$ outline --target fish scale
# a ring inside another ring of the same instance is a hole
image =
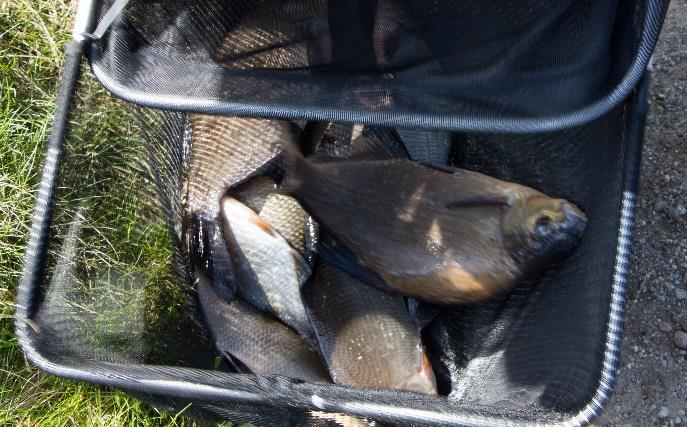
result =
[[[303,297],[322,352],[332,377],[336,383],[355,386],[399,389],[436,394],[433,374],[423,351],[419,330],[409,317],[403,298],[383,292],[357,280],[323,261],[317,260],[313,280],[303,286]]]
[[[354,154],[351,159],[307,160],[293,147],[287,150],[286,173],[282,191],[295,197],[326,231],[353,256],[340,256],[337,264],[361,280],[369,281],[372,273],[380,279],[369,282],[382,288],[425,301],[443,304],[460,304],[486,300],[509,291],[521,277],[544,263],[569,253],[581,239],[587,218],[576,206],[566,200],[549,197],[531,188],[493,178],[479,173],[451,167],[429,167],[404,158],[369,161],[371,153],[391,154],[391,150],[379,141],[362,136],[354,141],[364,157]]]
[[[225,241],[228,249],[234,260],[234,271],[238,295],[261,310],[272,313],[275,317],[291,327],[309,341],[313,333],[300,297],[300,287],[310,275],[311,268],[304,258],[281,236],[252,210],[231,197],[225,197],[222,202],[221,216]]]
[[[271,178],[267,176],[257,176],[230,191],[237,199],[256,212],[260,212],[262,209],[268,196],[276,190],[276,182]]]
[[[267,197],[263,207],[260,211],[259,216],[265,220],[301,254],[306,254],[306,235],[308,224],[310,217],[301,206],[298,201],[291,197],[275,193],[272,193]]]
[[[288,122],[273,120],[203,115],[192,115],[190,118],[192,129],[191,151],[187,179],[186,202],[187,212],[200,212],[208,218],[216,218],[221,197],[227,188],[231,188],[264,171],[279,154],[284,143],[293,143],[293,136]]]
[[[272,178],[265,176],[257,176],[229,192],[238,200],[254,211],[282,236],[302,255],[308,255],[313,249],[308,234],[312,232],[311,228],[312,220],[296,200],[291,197],[275,193],[276,183]]]
[[[219,350],[230,354],[254,373],[260,375],[277,374],[312,382],[326,383],[331,381],[318,353],[289,328],[240,300],[236,299],[230,302],[224,301],[216,295],[207,278],[200,275],[197,280],[197,291],[206,321],[212,331]]]

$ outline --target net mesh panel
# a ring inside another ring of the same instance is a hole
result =
[[[189,158],[184,141],[189,137],[186,112],[146,109],[110,97],[91,77],[82,78],[61,169],[44,282],[32,311],[35,346],[47,359],[79,370],[108,376],[118,386],[159,408],[204,419],[227,419],[259,425],[330,425],[345,422],[311,411],[313,394],[329,402],[377,403],[436,412],[487,415],[497,419],[551,422],[564,419],[589,404],[599,384],[609,311],[627,152],[628,102],[584,126],[547,134],[453,133],[449,163],[534,187],[550,195],[567,198],[583,208],[589,219],[584,240],[567,259],[524,282],[506,298],[479,305],[443,309],[423,333],[442,396],[435,397],[403,392],[308,384],[286,378],[234,374],[216,354],[202,320],[180,247],[178,225],[181,212],[179,188]],[[421,114],[423,121],[406,122],[406,126],[433,126],[438,117],[449,115],[452,120],[527,118],[570,112],[597,100],[614,88],[627,70],[639,42],[645,3],[612,1],[353,1],[322,0],[158,1],[132,0],[102,39],[92,43],[89,58],[98,78],[116,92],[148,106],[184,102],[200,110],[245,111],[265,117],[319,117],[324,111],[344,122]],[[134,378],[150,381],[189,381],[260,397],[258,401],[229,404],[187,392],[165,397]],[[446,141],[446,134],[415,135],[427,141]],[[105,1],[98,12],[101,17],[110,5]]]
[[[625,164],[627,119],[626,104],[587,126],[544,135],[453,134],[452,164],[532,186],[549,194],[567,198],[585,210],[589,219],[584,240],[568,258],[537,277],[532,277],[505,299],[473,306],[442,309],[437,319],[425,329],[424,335],[442,396],[435,397],[390,390],[372,390],[309,384],[284,378],[235,374],[217,358],[197,307],[192,284],[187,278],[174,223],[180,212],[179,184],[188,158],[183,142],[187,136],[187,114],[134,107],[109,96],[89,78],[84,78],[78,96],[62,165],[45,282],[33,316],[37,329],[33,334],[39,352],[51,360],[87,372],[101,373],[116,379],[183,380],[261,395],[261,402],[231,405],[181,392],[176,396],[163,396],[131,386],[131,392],[158,407],[206,419],[229,419],[263,425],[297,424],[330,425],[337,422],[306,411],[313,393],[330,402],[373,402],[440,412],[461,411],[507,419],[550,421],[563,419],[588,404],[598,385],[607,324]]]
[[[473,121],[486,121],[496,126],[506,118],[527,120],[570,113],[601,99],[620,83],[636,53],[644,14],[645,1],[589,0],[499,0],[487,2],[475,0],[354,0],[168,1],[132,0],[102,39],[93,44],[89,57],[100,80],[121,96],[151,106],[182,107],[197,110],[291,118],[315,118],[325,116],[338,121],[360,121],[383,120],[403,124],[467,129]],[[104,1],[100,11],[101,17],[110,5]]]

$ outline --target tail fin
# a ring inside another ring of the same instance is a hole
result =
[[[287,141],[282,147],[283,168],[284,172],[282,181],[278,191],[283,194],[291,195],[297,192],[301,186],[302,182],[301,172],[306,165],[307,161],[305,159],[298,146],[292,141]]]

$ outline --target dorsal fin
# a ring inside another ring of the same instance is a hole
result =
[[[388,131],[382,130],[381,131],[365,132],[360,136],[351,142],[351,151],[348,158],[352,160],[380,160],[403,159],[408,159],[407,153],[402,145]]]
[[[509,206],[510,204],[508,197],[498,194],[484,194],[484,195],[468,197],[461,199],[457,199],[446,204],[446,209],[453,209],[477,207],[492,206]]]
[[[360,135],[347,145],[343,145],[338,147],[330,146],[323,147],[321,152],[308,156],[307,160],[316,163],[337,162],[349,160],[384,160],[397,158],[397,154],[392,152],[390,148],[385,144],[377,140]]]
[[[439,313],[441,308],[436,305],[419,301],[413,298],[407,298],[407,306],[410,317],[416,324],[420,330],[424,329]]]
[[[385,159],[409,159],[408,153],[401,141],[399,136],[395,129],[386,127],[373,127],[365,126],[362,136],[368,138],[374,142],[372,147],[367,147],[368,150],[382,158],[381,155]],[[354,140],[354,147],[356,145]]]
[[[353,253],[341,243],[335,240],[325,232],[320,235],[321,239],[318,246],[318,252],[324,261],[334,266],[347,273],[353,277],[377,288],[388,292],[390,289],[389,285],[376,273],[361,264]]]

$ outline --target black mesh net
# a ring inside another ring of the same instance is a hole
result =
[[[338,402],[378,404],[433,411],[546,421],[562,420],[586,406],[599,386],[609,312],[624,179],[629,103],[589,125],[553,134],[520,136],[434,132],[421,134],[437,148],[448,143],[449,149],[428,150],[423,160],[437,162],[436,152],[442,153],[445,162],[526,184],[577,203],[589,216],[588,230],[580,246],[565,260],[537,277],[531,277],[505,298],[484,304],[441,309],[439,315],[425,328],[423,336],[438,383],[440,398],[399,391],[362,389],[308,384],[283,378],[231,374],[232,368],[219,358],[206,331],[174,226],[181,214],[180,184],[187,160],[182,141],[187,137],[188,114],[134,108],[114,99],[87,82],[80,93],[71,134],[65,149],[49,253],[48,273],[33,315],[35,344],[39,352],[54,363],[111,378],[112,385],[126,389],[158,407],[203,418],[253,422],[259,425],[339,423],[333,416],[302,410],[313,405],[313,395],[322,400],[321,407],[332,410]],[[228,404],[225,396],[195,395],[193,391],[159,392],[157,381],[181,381],[212,386],[235,392],[236,403]],[[350,138],[350,127],[342,126],[332,132]],[[243,392],[259,396],[259,401],[245,402]],[[96,150],[99,156],[81,155]]]
[[[321,0],[201,1],[131,1],[103,38],[92,45],[90,56],[96,75],[110,90],[126,99],[150,106],[232,114],[418,126],[440,128],[518,131],[559,128],[589,120],[612,108],[637,80],[649,58],[667,1],[490,1]],[[105,1],[101,14],[109,7]]]
[[[386,422],[456,424],[488,424],[500,421],[585,423],[601,408],[613,378],[619,295],[623,285],[617,265],[622,254],[621,210],[632,187],[641,126],[632,112],[638,101],[634,94],[588,124],[540,134],[491,124],[570,113],[595,102],[619,86],[640,44],[647,6],[640,2],[477,2],[333,1],[317,0],[220,2],[131,1],[104,38],[93,43],[89,58],[98,78],[109,89],[143,107],[115,99],[88,77],[82,79],[61,163],[44,280],[28,309],[30,346],[60,374],[121,388],[157,407],[208,420],[228,420],[264,425],[381,425]],[[193,114],[185,109],[292,118],[288,125],[307,154],[313,141],[326,142],[326,154],[339,156],[354,133],[388,135],[387,123],[403,123],[407,126],[390,130],[405,143],[410,158],[428,164],[457,166],[536,188],[546,194],[571,200],[588,215],[587,229],[579,246],[564,259],[526,278],[507,296],[481,304],[440,308],[421,334],[437,381],[439,397],[404,391],[315,384],[276,375],[262,376],[235,373],[236,367],[218,354],[202,314],[181,239],[182,184],[188,172]],[[364,127],[311,121],[324,118],[377,124]],[[434,126],[445,128],[491,128],[491,133],[419,129]]]

